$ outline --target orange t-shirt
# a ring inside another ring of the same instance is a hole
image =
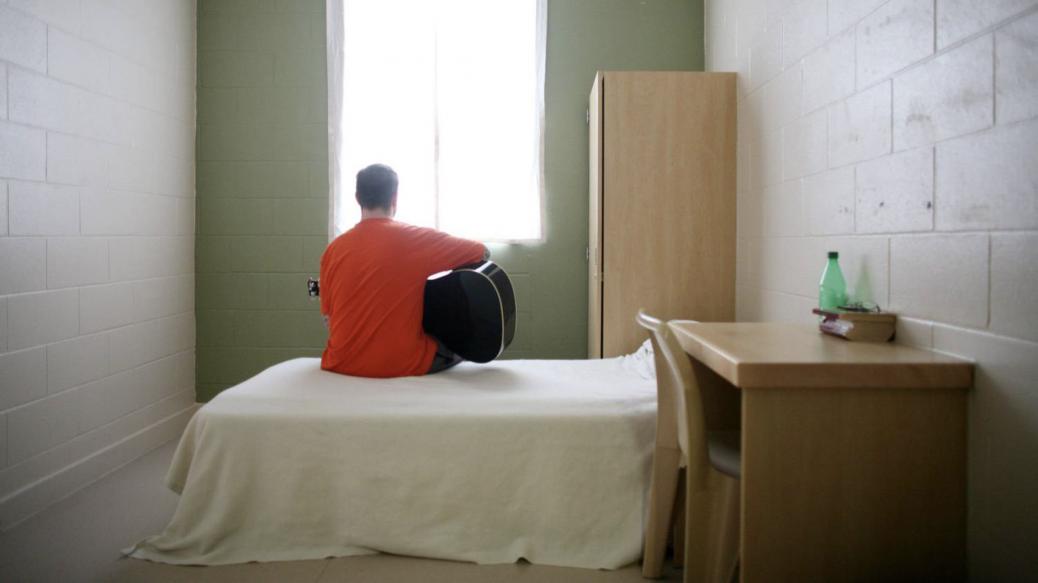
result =
[[[436,343],[422,328],[424,288],[427,277],[435,273],[482,260],[485,248],[481,243],[453,237],[433,229],[418,227],[388,219],[375,218],[363,220],[331,243],[322,256],[320,270],[321,310],[329,319],[330,334],[322,359],[322,368],[349,375],[369,377],[393,377],[425,374],[431,366],[436,350]]]

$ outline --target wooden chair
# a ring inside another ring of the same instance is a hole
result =
[[[684,520],[678,519],[675,540],[675,557],[684,562],[684,582],[730,581],[737,569],[739,537],[739,481],[741,470],[739,436],[737,431],[708,431],[704,411],[704,401],[690,361],[666,323],[641,311],[635,320],[649,331],[655,357],[658,394],[658,418],[643,555],[642,577],[657,578],[661,576],[668,535],[674,513],[680,470],[684,468]],[[684,550],[679,549],[683,538]]]

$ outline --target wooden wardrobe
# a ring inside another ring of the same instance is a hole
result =
[[[734,321],[736,220],[736,106],[734,73],[607,71],[597,73],[591,93],[588,113],[590,169],[588,358],[616,356],[634,351],[648,336],[634,321],[639,307],[662,319],[690,319],[704,321]]]

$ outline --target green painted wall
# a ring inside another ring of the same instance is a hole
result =
[[[196,246],[198,395],[202,401],[274,363],[298,356],[319,354],[325,340],[316,305],[305,296],[303,280],[315,272],[326,240],[327,206],[324,1],[252,0],[248,3],[199,0],[197,177],[198,225]],[[585,113],[588,93],[596,69],[703,69],[702,0],[550,0],[546,92],[546,241],[536,245],[494,246],[493,256],[511,275],[516,288],[519,317],[517,338],[506,356],[514,358],[584,358],[586,354],[587,132]]]
[[[319,355],[326,337],[316,305],[305,296],[306,275],[314,274],[327,239],[327,166],[324,1],[256,0],[240,1],[198,0],[197,198],[196,259],[197,377],[198,397],[201,402],[272,364],[301,355]]]

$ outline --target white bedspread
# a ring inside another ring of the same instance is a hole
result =
[[[464,364],[433,376],[366,380],[320,371],[318,359],[297,359],[281,363],[220,394],[196,413],[184,433],[167,476],[167,484],[182,497],[166,531],[138,543],[131,556],[175,564],[210,564],[307,559],[382,552],[487,563],[513,562],[522,557],[536,564],[614,569],[637,560],[641,552],[643,505],[648,486],[655,424],[655,382],[637,373],[629,357],[604,360],[539,360],[497,361],[486,365]]]

